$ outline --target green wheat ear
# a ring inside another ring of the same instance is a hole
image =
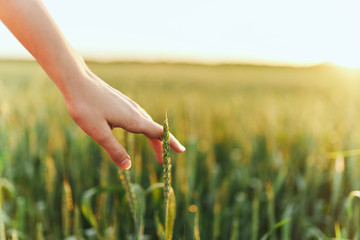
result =
[[[170,142],[169,138],[170,136],[169,132],[169,128],[167,116],[167,112],[166,114],[163,127],[163,133],[162,142],[163,152],[162,156],[164,164],[163,167],[163,171],[164,191],[164,197],[166,206],[168,205],[169,201],[169,194],[171,186],[171,168],[170,147]]]
[[[168,123],[167,114],[166,114],[164,123],[163,128],[163,135],[162,140],[163,154],[162,158],[164,163],[163,168],[164,193],[165,211],[165,218],[164,239],[168,240],[172,239],[176,208],[176,203],[175,196],[173,190],[171,186],[171,170],[172,164],[171,166],[170,149],[170,138],[169,127]]]

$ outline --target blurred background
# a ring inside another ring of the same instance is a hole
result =
[[[92,71],[104,80],[136,101],[159,123],[163,122],[167,111],[171,130],[188,149],[184,154],[171,154],[173,163],[172,184],[176,198],[176,215],[172,239],[360,239],[360,126],[360,97],[358,93],[360,80],[360,33],[358,29],[360,4],[355,1],[300,1],[182,1],[178,3],[165,1],[59,1],[43,0],[46,6],[73,47],[83,55]],[[155,186],[162,181],[162,169],[145,138],[116,129],[114,133],[132,156],[133,166],[127,173],[118,170],[103,150],[76,126],[68,114],[60,93],[39,66],[4,26],[0,24],[0,207],[0,239],[159,239],[165,211],[162,191]],[[141,224],[133,221],[131,204],[127,197],[125,178],[137,187],[137,201],[142,204]]]
[[[87,58],[109,60],[142,60],[161,61],[222,62],[300,65],[311,65],[326,62],[347,66],[358,67],[360,59],[359,43],[360,39],[360,33],[356,30],[360,21],[360,17],[357,11],[359,4],[355,1],[349,1],[345,4],[337,1],[304,1],[293,3],[286,1],[195,1],[184,1],[176,3],[160,0],[153,2],[134,1],[130,2],[120,1],[109,1],[103,2],[79,0],[75,1],[66,0],[61,2],[44,0],[44,3],[67,38],[74,47]],[[32,58],[11,35],[7,30],[1,30],[0,37],[2,43],[0,47],[0,57],[19,58]]]

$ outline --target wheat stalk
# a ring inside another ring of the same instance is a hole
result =
[[[134,220],[136,229],[138,230],[140,226],[139,225],[139,220],[138,216],[139,210],[136,195],[133,189],[132,188],[132,184],[129,170],[121,169],[118,172],[121,182],[122,185],[125,191],[130,210]],[[125,132],[124,137],[125,142],[127,151],[129,151],[129,139],[128,134],[129,133]]]
[[[44,240],[43,229],[42,223],[40,222],[39,221],[36,225],[36,240]]]
[[[70,232],[71,220],[71,214],[73,210],[73,203],[72,192],[70,184],[67,178],[68,177],[64,177],[63,184],[62,207],[62,215],[63,231],[64,237],[65,237],[69,236]]]
[[[170,147],[170,137],[168,121],[167,114],[166,114],[163,127],[163,133],[162,142],[163,152],[162,156],[164,164],[163,167],[163,171],[164,191],[165,213],[165,231],[168,227],[168,218],[169,200],[169,196],[171,185],[171,168]]]
[[[137,216],[137,211],[136,207],[137,205],[136,201],[136,197],[135,193],[131,187],[131,182],[129,172],[128,170],[120,169],[118,172],[121,182],[122,185],[125,191],[127,200],[130,208],[131,213],[133,216],[135,222],[137,222],[138,221]]]
[[[74,220],[73,231],[75,236],[77,240],[81,240],[83,239],[82,235],[82,231],[81,226],[82,225],[81,220],[81,214],[78,206],[76,205],[75,204],[74,211]]]
[[[2,212],[3,198],[3,189],[2,184],[0,184],[0,240],[6,240],[5,225],[2,213],[1,212]]]

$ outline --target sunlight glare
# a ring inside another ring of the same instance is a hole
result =
[[[351,69],[356,69],[360,68],[360,60],[355,56],[353,57],[349,56],[348,58],[344,59],[339,58],[339,59],[331,61],[331,63],[332,63],[338,66]]]

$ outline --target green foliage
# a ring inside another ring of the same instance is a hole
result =
[[[91,225],[96,231],[97,235],[100,239],[104,237],[104,233],[99,229],[99,225],[94,211],[92,201],[95,196],[101,193],[109,193],[120,192],[124,190],[119,187],[115,186],[109,186],[107,187],[95,187],[85,191],[81,201],[81,210],[84,216]]]
[[[137,222],[137,239],[141,239],[141,238],[144,234],[145,214],[146,207],[145,196],[144,192],[142,188],[142,187],[137,184],[133,184],[132,186],[132,190],[134,193],[136,200],[137,207],[136,205],[136,209],[137,218],[136,216]]]
[[[164,111],[168,108],[170,130],[188,148],[184,154],[174,154],[167,150],[166,159],[171,159],[172,168],[167,168],[166,176],[171,176],[171,181],[162,185],[163,166],[156,162],[155,155],[144,137],[131,134],[125,138],[122,129],[113,132],[131,155],[133,165],[126,176],[130,199],[118,174],[118,168],[98,145],[79,129],[69,116],[60,93],[36,63],[0,61],[0,169],[1,187],[0,238],[39,239],[165,239],[171,236],[175,239],[318,239],[330,238],[360,239],[360,206],[358,197],[360,188],[360,163],[359,158],[360,138],[360,97],[359,93],[360,73],[329,66],[301,68],[234,65],[221,65],[217,66],[182,64],[138,63],[89,63],[90,68],[107,82],[135,100],[149,112],[156,122],[162,122]],[[165,188],[169,198],[168,211],[162,193]],[[174,228],[164,227],[166,221]],[[168,212],[168,222],[164,219]]]
[[[170,187],[169,194],[169,198],[167,203],[166,204],[166,208],[165,227],[165,239],[167,240],[171,240],[173,237],[173,230],[175,221],[176,213],[176,200],[174,192],[172,188],[173,187]]]

